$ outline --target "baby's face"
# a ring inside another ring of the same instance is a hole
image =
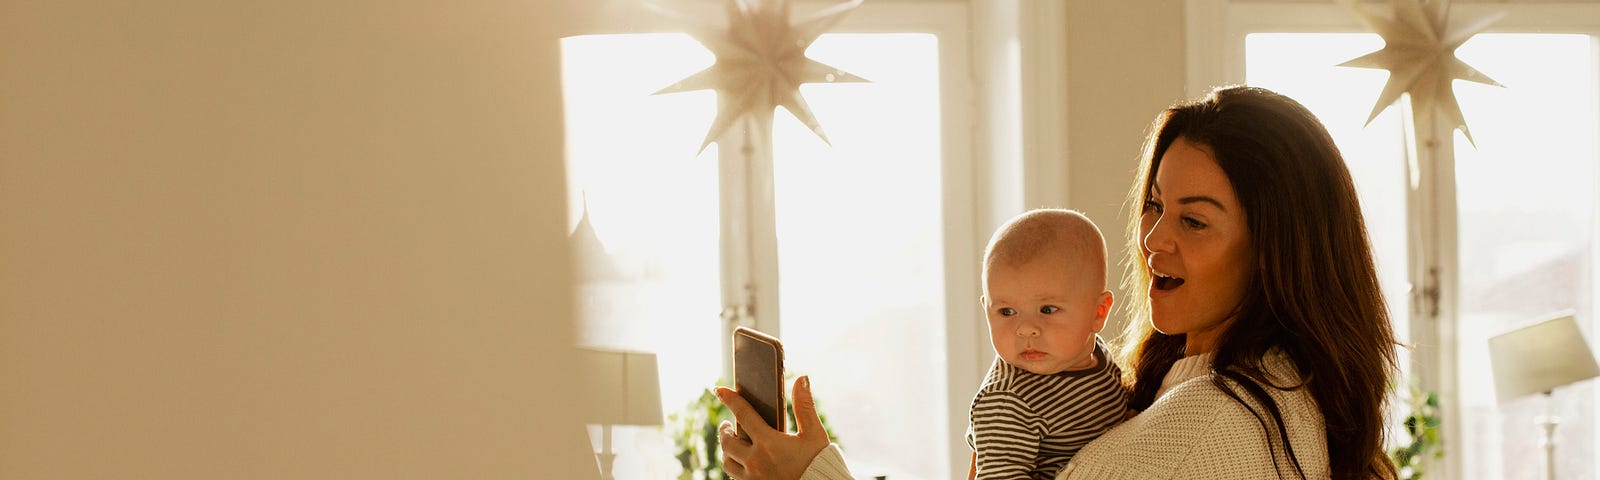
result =
[[[1017,265],[995,265],[990,268],[985,287],[984,304],[992,342],[998,355],[1012,365],[1037,374],[1052,374],[1070,370],[1082,370],[1097,365],[1093,356],[1095,336],[1103,326],[1111,301],[1110,293],[1084,279],[1085,275],[1073,268],[1063,268],[1061,262],[1033,261]]]

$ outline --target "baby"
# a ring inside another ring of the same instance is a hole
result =
[[[1127,395],[1117,367],[1096,335],[1104,325],[1113,302],[1112,293],[1105,289],[1105,244],[1097,227],[1079,212],[1049,209],[1029,211],[1010,220],[996,231],[986,249],[983,266],[983,297],[991,339],[997,357],[970,406],[967,442],[974,451],[969,479],[1052,479],[1080,448],[1124,419]]]

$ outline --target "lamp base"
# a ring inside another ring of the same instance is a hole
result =
[[[1543,427],[1544,433],[1543,448],[1545,452],[1546,478],[1552,480],[1556,479],[1555,470],[1555,441],[1554,432],[1561,419],[1554,415],[1551,391],[1544,391],[1542,395],[1544,403],[1544,415],[1535,418],[1537,424]]]

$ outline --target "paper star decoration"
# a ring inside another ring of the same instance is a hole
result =
[[[1381,17],[1365,10],[1359,0],[1338,0],[1353,11],[1363,22],[1383,38],[1385,45],[1382,49],[1340,64],[1341,66],[1384,69],[1390,71],[1390,75],[1368,120],[1367,125],[1386,108],[1397,101],[1402,93],[1409,93],[1416,113],[1426,115],[1437,109],[1444,124],[1461,130],[1470,143],[1472,138],[1453,90],[1453,80],[1459,79],[1496,86],[1502,85],[1455,57],[1454,51],[1469,39],[1503,17],[1503,13],[1470,20],[1452,30],[1447,23],[1449,0],[1434,0],[1425,4],[1420,0],[1392,0],[1393,17]]]
[[[689,34],[712,52],[717,59],[713,65],[654,93],[658,94],[709,89],[716,90],[718,98],[718,113],[700,148],[702,152],[711,143],[718,140],[735,122],[749,114],[770,132],[773,110],[781,105],[827,143],[828,139],[799,91],[799,85],[807,83],[862,82],[867,80],[807,58],[804,52],[822,33],[836,25],[847,13],[860,5],[862,0],[851,0],[823,10],[797,23],[789,23],[789,0],[727,0],[726,6],[729,23],[726,28],[692,27]]]

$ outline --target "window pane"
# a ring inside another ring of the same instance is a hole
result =
[[[1457,134],[1455,145],[1459,214],[1461,316],[1457,331],[1464,445],[1449,453],[1465,459],[1464,479],[1544,479],[1542,429],[1534,423],[1544,404],[1536,395],[1500,406],[1496,404],[1487,349],[1488,337],[1561,309],[1576,309],[1581,327],[1593,344],[1595,164],[1600,157],[1597,153],[1596,68],[1592,37],[1580,35],[1488,34],[1476,36],[1458,50],[1458,57],[1508,87],[1504,89],[1457,81],[1455,88],[1477,145],[1476,149]],[[1563,419],[1556,433],[1557,478],[1596,478],[1595,387],[1589,382],[1554,391],[1555,414]]]
[[[721,367],[718,176],[715,145],[697,158],[693,156],[715,113],[716,98],[710,91],[654,96],[649,94],[711,64],[712,56],[689,36],[678,34],[580,36],[562,40],[570,220],[578,273],[576,311],[580,315],[579,344],[656,353],[664,414],[678,412],[717,380]],[[613,449],[619,453],[615,467],[616,478],[676,478],[680,469],[670,440],[656,427],[615,427]]]
[[[943,266],[938,45],[935,36],[923,34],[834,34],[822,36],[807,52],[812,58],[869,79],[874,83],[806,86],[801,88],[833,144],[830,148],[787,113],[779,112],[774,128],[776,216],[779,246],[781,328],[792,372],[814,375],[818,399],[859,477],[886,475],[895,479],[951,479],[946,454],[950,433],[943,421],[947,413]]]

